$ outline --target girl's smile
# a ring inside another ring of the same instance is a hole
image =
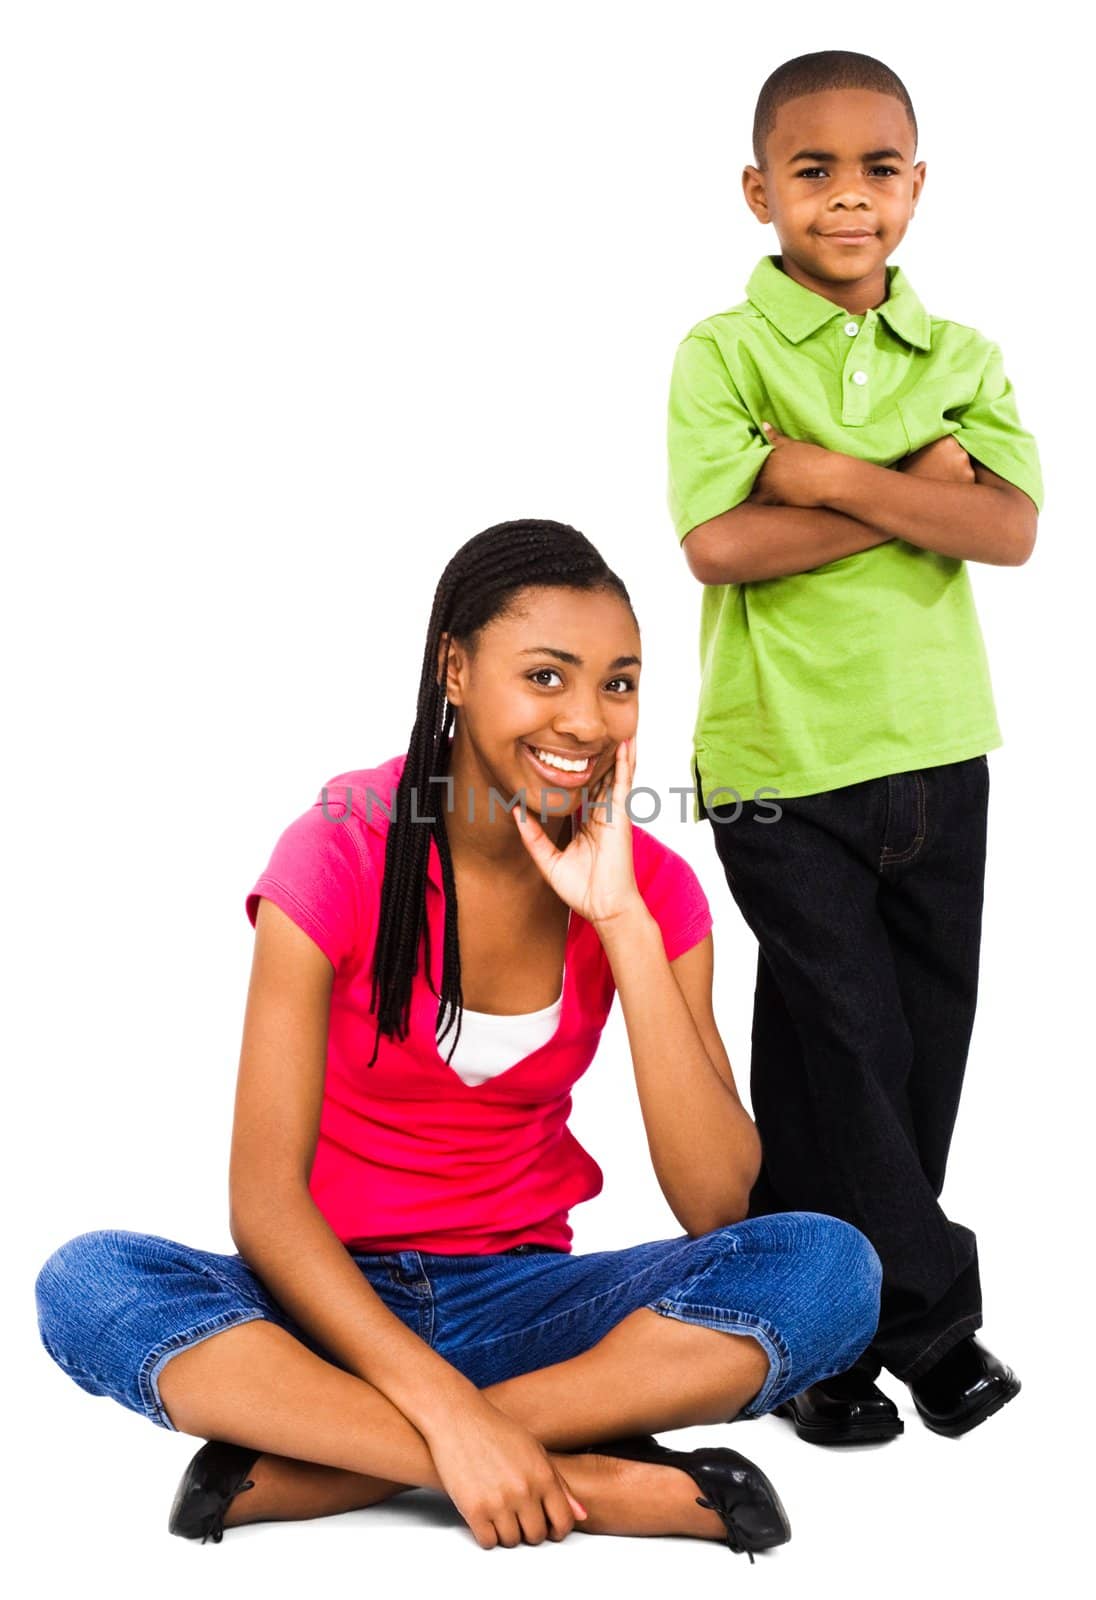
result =
[[[561,787],[580,787],[589,782],[597,765],[600,752],[591,753],[585,757],[565,755],[561,752],[550,747],[523,742],[523,749],[530,763],[541,778]]]

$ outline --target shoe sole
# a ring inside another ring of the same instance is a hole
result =
[[[957,1424],[942,1424],[928,1418],[919,1410],[918,1414],[926,1427],[939,1436],[956,1438],[965,1434],[998,1412],[1021,1392],[1021,1384],[1020,1379],[1014,1378],[1005,1390],[996,1392]]]
[[[813,1444],[827,1446],[849,1446],[886,1442],[904,1433],[904,1422],[899,1418],[841,1424],[807,1421],[800,1418],[793,1403],[789,1401],[774,1408],[773,1414],[791,1420],[800,1439]]]

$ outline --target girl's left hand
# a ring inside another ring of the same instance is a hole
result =
[[[643,903],[634,876],[632,831],[626,805],[635,769],[635,737],[617,745],[614,765],[586,802],[575,835],[562,851],[551,842],[537,818],[528,809],[523,822],[520,805],[511,812],[526,847],[549,884],[570,907],[592,924],[604,924]]]

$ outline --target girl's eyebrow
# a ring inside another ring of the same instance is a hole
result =
[[[582,658],[570,652],[543,645],[529,648],[518,653],[522,655],[542,653],[553,657],[565,663],[581,667],[585,664]],[[608,670],[613,671],[623,667],[641,665],[640,658],[633,656],[619,656],[610,663]]]

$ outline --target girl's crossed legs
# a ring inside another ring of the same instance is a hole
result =
[[[502,1410],[526,1427],[549,1452],[590,1516],[574,1525],[590,1532],[725,1534],[717,1514],[699,1507],[684,1473],[582,1453],[600,1440],[765,1414],[821,1378],[847,1369],[873,1338],[879,1313],[880,1266],[873,1248],[856,1229],[831,1217],[803,1212],[764,1216],[711,1231],[585,1255],[561,1253],[450,1255],[411,1250],[353,1257],[385,1304]],[[376,1387],[338,1367],[281,1308],[239,1255],[218,1255],[139,1233],[106,1231],[81,1235],[62,1246],[43,1266],[36,1284],[40,1331],[46,1349],[81,1388],[113,1398],[165,1428],[248,1446],[264,1453],[251,1474],[256,1488],[234,1501],[225,1522],[310,1517],[368,1505],[416,1486],[441,1487],[428,1448],[415,1426]]]

